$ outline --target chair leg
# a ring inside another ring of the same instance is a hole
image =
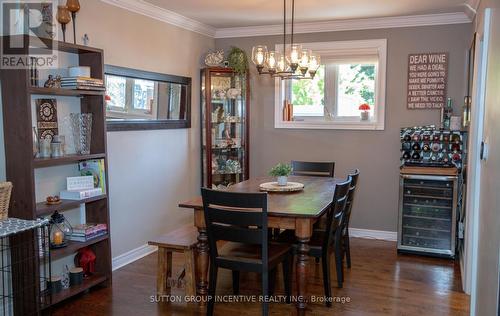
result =
[[[209,298],[207,306],[207,316],[212,316],[214,313],[215,293],[216,293],[217,276],[218,268],[213,264],[211,262],[210,266],[209,285],[208,292]]]
[[[324,288],[326,300],[326,306],[329,307],[332,305],[330,300],[332,296],[331,286],[330,275],[330,261],[329,259],[330,255],[328,251],[327,253],[322,255],[321,262],[322,260],[323,280]]]
[[[291,286],[292,286],[291,282],[292,278],[291,276],[293,264],[293,255],[291,254],[287,256],[287,257],[282,264],[283,266],[283,276],[285,293],[286,299],[286,303],[289,304],[291,303]]]
[[[344,245],[345,253],[347,268],[351,269],[351,264],[350,245],[350,241],[348,228],[346,228],[346,233],[343,239]]]
[[[280,233],[280,229],[278,228],[274,228],[273,231],[273,239],[277,239]]]
[[[335,242],[335,257],[336,267],[337,277],[338,287],[341,288],[343,287],[343,258],[342,243],[342,239],[341,232],[342,231],[338,230],[336,231],[334,244]]]
[[[262,314],[263,316],[267,316],[269,312],[269,306],[268,302],[269,294],[269,278],[268,272],[266,269],[262,274],[262,293],[263,297],[262,304]]]
[[[234,270],[233,269],[232,274],[233,290],[233,294],[235,295],[239,295],[239,287],[240,275],[240,271]]]
[[[277,276],[277,267],[276,267],[270,271],[269,274],[269,295],[274,295],[275,289],[276,280]]]

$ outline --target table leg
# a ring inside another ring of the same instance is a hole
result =
[[[196,259],[196,267],[195,265],[196,273],[196,277],[195,277],[197,284],[196,283],[197,294],[204,297],[208,294],[208,283],[207,281],[208,277],[209,255],[208,237],[207,236],[206,228],[198,228],[199,235],[198,238],[198,242],[196,250],[197,254]],[[203,299],[200,301],[202,306],[205,304],[205,300]]]
[[[296,306],[298,315],[305,315],[305,312],[309,298],[307,290],[308,265],[309,255],[308,257],[309,247],[308,243],[310,238],[297,238],[298,242],[296,269],[297,296]]]

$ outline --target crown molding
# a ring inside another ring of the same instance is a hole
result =
[[[391,28],[410,27],[438,25],[457,24],[471,23],[472,19],[463,12],[457,12],[455,13],[432,14],[424,15],[403,16],[380,18],[352,19],[320,22],[300,23],[295,23],[295,33],[310,33],[375,29]],[[222,38],[245,37],[273,35],[281,35],[283,32],[283,25],[269,25],[265,26],[255,26],[227,28],[216,29],[215,38]]]
[[[474,19],[481,0],[469,0],[464,3],[464,10],[466,15],[472,20]]]
[[[166,9],[154,5],[143,0],[101,0],[102,2],[134,12],[172,25],[210,37],[214,37],[216,32],[215,28]]]

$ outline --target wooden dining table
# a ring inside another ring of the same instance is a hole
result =
[[[298,245],[295,275],[297,287],[297,293],[295,299],[298,315],[304,315],[310,295],[307,290],[309,240],[312,234],[314,224],[327,210],[332,203],[335,184],[343,180],[327,177],[290,176],[288,181],[304,183],[304,190],[297,192],[268,193],[268,227],[273,228],[294,230]],[[188,201],[180,203],[179,207],[186,208],[194,210],[194,224],[197,228],[199,233],[196,254],[195,276],[197,284],[197,294],[203,296],[207,295],[209,256],[207,234],[205,223],[202,200],[201,195]],[[274,181],[274,178],[266,177],[257,177],[239,183],[229,187],[228,191],[235,192],[259,192],[261,183]]]

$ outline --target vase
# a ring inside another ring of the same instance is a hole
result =
[[[361,114],[361,120],[363,121],[367,121],[369,118],[369,112],[367,111],[362,111]]]
[[[71,128],[76,152],[80,155],[86,155],[90,154],[91,139],[92,125],[92,113],[70,113]]]
[[[287,184],[287,176],[278,176],[277,179],[278,185],[281,186],[286,186]]]

